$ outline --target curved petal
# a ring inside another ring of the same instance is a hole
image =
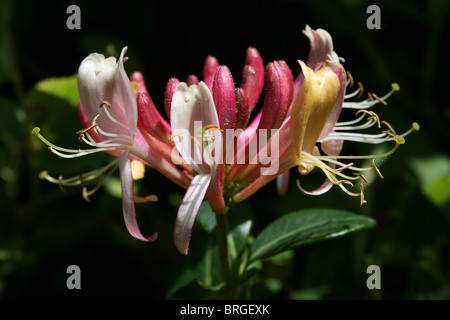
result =
[[[318,188],[314,190],[310,191],[308,191],[302,188],[298,179],[297,182],[296,180],[298,188],[304,193],[310,195],[321,195],[327,192],[332,188],[333,184],[328,178],[326,178],[322,185]]]
[[[132,145],[137,125],[137,108],[135,96],[130,81],[125,72],[123,65],[123,60],[127,47],[122,50],[118,63],[114,57],[105,58],[103,55],[96,53],[91,54],[83,60],[78,70],[78,86],[80,97],[82,102],[87,116],[91,122],[99,113],[100,115],[97,121],[98,126],[105,132],[121,137],[126,144]],[[110,139],[110,135],[99,134],[105,140]],[[102,101],[107,101],[110,107],[105,106],[101,107]]]
[[[335,63],[330,61],[329,68],[336,74],[338,78],[340,83],[340,87],[338,95],[328,118],[323,128],[318,140],[323,139],[328,136],[333,129],[337,121],[342,110],[346,88],[347,75],[343,66],[339,62]]]
[[[123,213],[126,226],[130,234],[135,238],[139,240],[148,242],[156,240],[158,235],[156,232],[148,238],[142,235],[139,228],[137,223],[135,211],[134,194],[134,189],[131,165],[130,155],[129,150],[121,154],[119,158],[119,165],[121,182],[122,190],[122,201]]]
[[[176,247],[183,255],[188,253],[190,238],[193,225],[200,206],[204,198],[211,180],[211,175],[207,174],[198,174],[193,179],[185,195],[179,208],[174,230],[174,242]]]
[[[280,196],[284,196],[286,194],[289,184],[290,176],[290,172],[291,171],[287,170],[276,178],[276,184],[278,193]]]

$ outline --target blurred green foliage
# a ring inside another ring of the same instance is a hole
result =
[[[206,258],[213,244],[203,241],[208,223],[196,222],[188,257],[181,256],[173,247],[172,234],[177,209],[184,191],[150,168],[138,186],[143,194],[157,193],[159,201],[136,206],[138,219],[144,233],[160,232],[155,243],[141,243],[128,235],[123,222],[120,198],[116,197],[117,176],[111,178],[106,187],[92,197],[92,204],[82,200],[80,187],[62,191],[55,185],[39,180],[39,171],[46,170],[54,176],[71,176],[105,165],[111,160],[105,153],[66,161],[53,155],[29,133],[38,125],[50,141],[62,146],[79,147],[75,131],[80,129],[76,108],[77,97],[70,88],[76,86],[75,74],[80,61],[91,52],[115,54],[125,45],[129,46],[126,72],[142,71],[153,99],[162,112],[164,87],[171,76],[184,80],[191,72],[200,76],[204,59],[209,53],[232,70],[235,82],[239,84],[246,46],[256,46],[266,62],[284,59],[296,75],[299,71],[296,59],[306,59],[309,49],[308,40],[300,33],[305,24],[326,29],[332,34],[336,51],[346,60],[344,66],[372,92],[387,92],[392,82],[400,83],[401,90],[389,99],[389,106],[377,106],[376,112],[402,132],[417,120],[422,130],[408,137],[405,145],[381,164],[384,180],[374,181],[366,190],[367,204],[359,208],[359,201],[348,197],[336,188],[321,197],[305,196],[296,187],[294,178],[287,194],[282,199],[277,195],[274,183],[265,187],[246,202],[253,215],[252,233],[256,235],[276,218],[299,209],[326,207],[352,211],[377,220],[377,227],[329,241],[314,244],[269,258],[254,268],[262,272],[252,279],[247,294],[254,298],[285,299],[450,299],[450,105],[446,95],[449,85],[444,36],[449,30],[448,20],[449,2],[444,0],[422,1],[417,0],[383,1],[350,0],[334,1],[252,1],[239,5],[228,3],[217,9],[199,1],[197,8],[188,2],[171,3],[135,1],[129,6],[114,7],[103,1],[78,1],[82,16],[81,30],[67,30],[66,25],[68,1],[0,1],[0,299],[41,298],[167,298],[193,273],[202,272],[189,262]],[[66,268],[72,264],[80,265],[82,273],[82,290],[66,289]],[[372,264],[380,265],[382,275],[382,290],[368,290],[366,268]],[[367,30],[366,7],[376,3],[381,9],[381,30]],[[203,289],[194,283],[175,297],[200,297]],[[348,143],[344,148],[350,153],[371,153],[371,146]],[[54,79],[65,78],[56,94],[47,90]],[[312,180],[320,183],[323,176],[312,174]]]

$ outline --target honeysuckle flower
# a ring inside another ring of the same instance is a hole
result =
[[[75,185],[95,178],[118,165],[120,173],[122,192],[122,206],[125,223],[130,234],[137,239],[144,241],[154,241],[158,237],[156,232],[150,237],[143,236],[137,224],[135,209],[135,202],[142,202],[146,200],[154,200],[154,196],[142,198],[135,196],[131,160],[135,159],[145,164],[152,166],[182,186],[187,185],[189,179],[178,170],[175,165],[164,157],[160,151],[152,148],[138,128],[138,113],[134,87],[125,72],[123,64],[126,46],[122,51],[118,61],[113,57],[105,58],[102,54],[94,53],[83,60],[78,70],[78,85],[80,97],[79,112],[81,122],[87,127],[77,132],[79,139],[93,148],[76,150],[58,147],[46,140],[40,133],[38,128],[33,129],[33,134],[46,143],[54,154],[66,158],[72,158],[105,151],[119,157],[103,169],[95,170],[77,178],[61,179],[56,180],[61,186]],[[41,177],[51,181],[55,180],[44,172]],[[84,188],[84,193],[88,195],[93,192],[88,192]]]
[[[361,204],[365,203],[362,182],[358,193],[349,191],[345,185],[353,186],[353,181],[359,179],[367,182],[362,172],[369,170],[379,172],[374,159],[385,157],[393,153],[400,144],[404,143],[404,137],[420,127],[415,123],[405,134],[398,135],[388,122],[380,120],[376,113],[367,109],[378,103],[386,104],[386,99],[394,92],[398,90],[398,86],[394,84],[391,91],[382,98],[369,93],[369,99],[359,102],[349,102],[346,100],[362,94],[362,85],[358,83],[359,88],[354,93],[346,94],[347,87],[352,87],[354,81],[349,72],[346,73],[341,63],[343,59],[334,52],[332,39],[328,32],[322,29],[314,30],[307,26],[304,32],[310,40],[311,51],[306,64],[299,60],[302,71],[294,82],[294,92],[295,98],[282,125],[274,137],[278,137],[274,142],[279,142],[279,170],[275,175],[269,176],[258,175],[259,165],[242,168],[232,167],[228,177],[241,185],[232,196],[233,201],[239,202],[245,199],[278,175],[277,187],[281,194],[286,191],[289,179],[289,168],[297,167],[300,174],[305,175],[313,170],[320,169],[325,173],[326,180],[318,189],[307,191],[301,187],[297,179],[298,187],[306,193],[316,195],[325,193],[333,185],[337,185],[349,195],[361,197]],[[389,151],[380,155],[340,156],[344,141],[356,141],[370,143],[380,143],[394,140],[395,146]],[[342,163],[340,159],[373,159],[373,168],[358,168],[351,163]],[[355,121],[337,122],[342,109],[357,109]],[[371,128],[376,125],[384,125],[387,129],[378,134],[357,133],[353,131]],[[261,120],[261,111],[247,129],[257,126]],[[354,176],[343,174],[344,169],[354,171]],[[269,140],[267,149],[274,143]]]
[[[194,168],[197,173],[193,178],[180,205],[175,223],[174,238],[175,245],[181,253],[187,254],[193,225],[199,208],[211,183],[216,178],[218,159],[221,155],[222,146],[221,135],[214,132],[220,131],[219,121],[211,92],[203,81],[196,85],[192,85],[188,87],[186,83],[179,83],[172,97],[171,116],[172,138],[175,142],[177,149],[183,157],[186,162]]]

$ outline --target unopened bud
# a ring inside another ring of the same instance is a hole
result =
[[[214,82],[212,88],[212,94],[217,112],[220,128],[223,130],[230,129],[234,129],[235,124],[236,110],[236,101],[234,84],[232,76],[230,70],[225,66],[220,66],[217,70],[215,75]]]
[[[247,49],[245,65],[243,70],[241,86],[247,94],[250,108],[250,113],[254,108],[258,101],[264,86],[264,77],[265,73],[263,60],[260,55],[256,48],[250,47]]]
[[[263,109],[261,119],[259,125],[259,129],[278,129],[282,124],[285,119],[293,98],[293,76],[287,64],[283,61],[275,61],[267,65],[266,72],[266,91]]]
[[[172,100],[173,95],[178,84],[180,83],[178,79],[176,78],[171,78],[166,86],[164,104],[165,102],[165,111],[168,118],[170,121],[170,115]]]
[[[250,116],[250,109],[247,95],[244,89],[240,88],[236,88],[236,93],[235,91],[236,99],[236,112],[235,125],[235,129],[243,129],[247,126]]]
[[[138,126],[144,129],[148,133],[162,141],[166,142],[169,141],[171,134],[171,130],[170,126],[160,114],[156,108],[150,96],[146,93],[140,93],[137,97],[138,119]]]
[[[206,59],[203,69],[202,76],[203,76],[203,80],[210,90],[212,89],[213,84],[216,71],[219,66],[218,60],[214,57],[209,55]]]
[[[193,85],[197,85],[199,82],[199,80],[197,76],[193,75],[189,75],[186,81],[187,85],[189,86]]]

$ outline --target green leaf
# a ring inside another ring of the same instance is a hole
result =
[[[79,96],[77,82],[77,75],[73,75],[68,77],[58,77],[48,78],[41,81],[37,83],[30,94],[30,98],[32,102],[40,102],[45,99],[41,95],[47,95],[64,100],[72,107],[77,107]]]
[[[336,209],[307,209],[288,214],[279,218],[266,227],[258,236],[255,240],[251,248],[251,252],[250,261],[266,258],[282,252],[288,250],[294,249],[308,244],[334,238],[366,228],[373,227],[376,225],[376,221],[367,217]]]
[[[209,201],[203,201],[203,202],[200,207],[197,215],[196,220],[199,224],[207,233],[210,233],[215,229],[216,225],[216,219],[215,214],[212,210],[208,202]]]

